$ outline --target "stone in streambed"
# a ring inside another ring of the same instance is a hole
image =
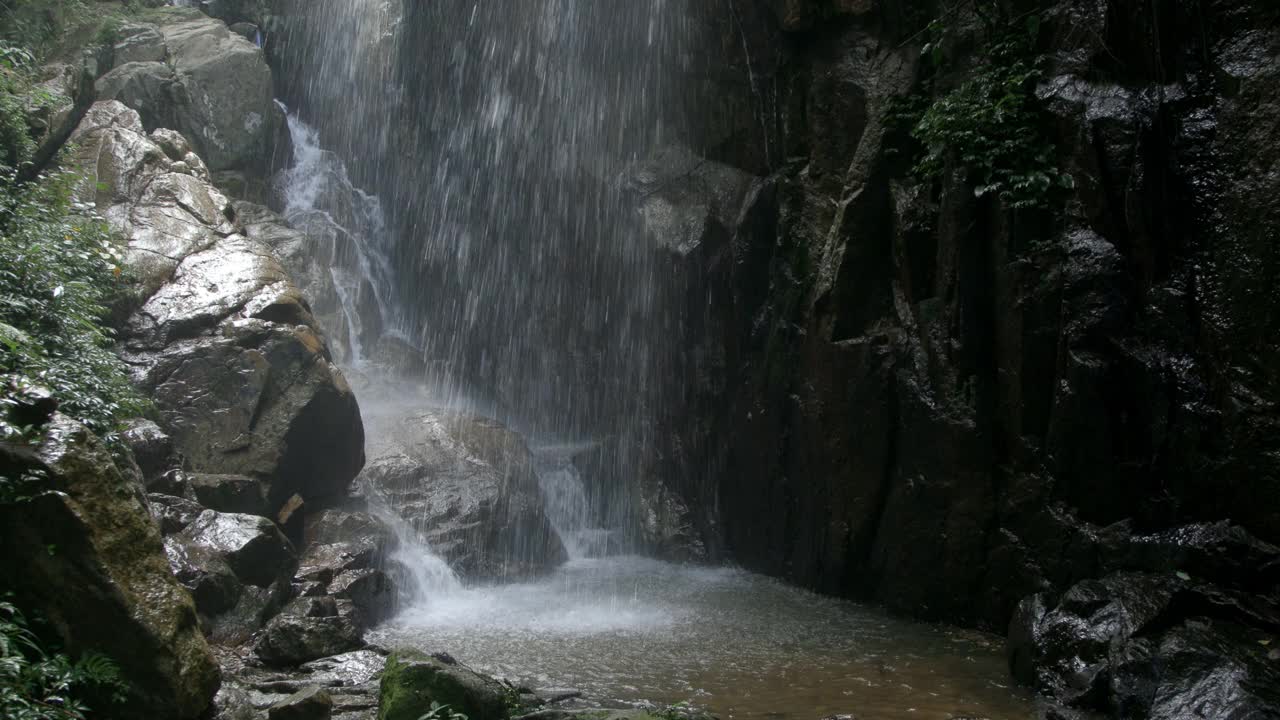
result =
[[[505,720],[508,716],[505,688],[495,680],[457,664],[447,664],[437,659],[416,653],[402,652],[391,655],[381,678],[378,720],[416,720],[431,711],[433,702],[448,706],[453,711],[465,714],[471,720]]]
[[[333,706],[333,701],[328,692],[318,687],[313,686],[304,689],[277,703],[268,710],[268,720],[329,720],[332,714]]]
[[[363,644],[359,630],[350,619],[342,617],[300,617],[292,615],[280,615],[273,619],[264,629],[255,646],[255,651],[265,664],[276,666],[295,666],[305,662],[350,651],[360,648]]]

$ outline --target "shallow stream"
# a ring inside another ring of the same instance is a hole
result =
[[[1012,720],[1032,717],[1031,696],[1010,686],[1000,637],[900,620],[871,608],[810,593],[765,577],[734,569],[679,566],[636,556],[572,560],[544,580],[532,583],[441,591],[404,612],[369,639],[390,647],[412,647],[432,652],[447,652],[473,668],[536,688],[574,688],[590,697],[627,703],[691,701],[727,718],[819,718],[834,714],[851,714],[862,720],[909,718],[926,720],[975,717]]]

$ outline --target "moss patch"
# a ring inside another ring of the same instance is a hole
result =
[[[466,714],[470,720],[507,720],[508,711],[502,686],[494,680],[457,665],[449,665],[416,652],[397,652],[390,657],[381,678],[378,719],[383,720],[416,720],[430,711],[433,701],[448,706],[452,710]]]

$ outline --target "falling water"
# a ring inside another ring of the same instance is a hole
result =
[[[322,267],[326,267],[346,329],[346,342],[337,346],[344,351],[340,358],[349,366],[362,367],[366,360],[366,345],[380,334],[395,331],[395,317],[391,312],[388,291],[393,274],[386,247],[388,234],[380,201],[356,187],[348,176],[345,164],[333,153],[322,148],[317,132],[294,115],[288,115],[288,121],[294,152],[294,164],[280,175],[278,182],[285,205],[284,214],[293,226],[307,233],[315,245],[327,245],[310,249]]]
[[[421,350],[435,385],[460,385],[492,395],[510,424],[527,428],[534,436],[562,441],[612,437],[641,452],[650,445],[669,373],[674,306],[664,255],[642,235],[623,175],[630,164],[669,143],[681,143],[691,109],[677,80],[688,71],[700,3],[684,0],[608,3],[544,0],[504,3],[451,0],[405,3],[364,0],[321,0],[298,6],[277,42],[289,103],[324,135],[326,144],[345,160],[353,181],[382,198],[388,222],[391,311],[408,342]]]
[[[419,353],[422,369],[414,377],[388,376],[360,401],[367,416],[420,402],[455,406],[462,397],[526,435],[533,450],[548,515],[572,559],[547,579],[507,586],[465,586],[396,512],[370,492],[370,508],[395,528],[415,601],[373,639],[450,653],[490,672],[539,687],[577,685],[596,697],[628,702],[696,700],[735,717],[779,717],[862,710],[886,718],[948,718],[960,712],[996,717],[1026,717],[1026,702],[1001,685],[1003,661],[991,639],[893,620],[859,606],[823,598],[738,570],[686,567],[634,556],[640,478],[653,471],[652,456],[678,362],[679,302],[668,251],[641,232],[628,169],[670,145],[700,146],[691,134],[704,108],[685,79],[697,71],[696,49],[719,48],[718,39],[701,36],[700,14],[724,9],[705,0],[430,0],[283,0],[284,25],[271,39],[292,118],[298,164],[287,180],[290,218],[316,224],[331,241],[333,299],[345,319],[349,361],[376,375],[388,336]]]

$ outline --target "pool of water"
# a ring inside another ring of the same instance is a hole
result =
[[[545,580],[523,584],[438,591],[379,629],[370,639],[383,645],[448,653],[476,669],[536,688],[575,688],[592,698],[626,703],[691,701],[726,718],[819,718],[833,714],[853,714],[861,720],[908,718],[926,720],[971,717],[1012,720],[1032,717],[1032,697],[1010,685],[1000,637],[892,618],[874,608],[823,597],[742,570],[680,566],[642,558],[573,559]]]

